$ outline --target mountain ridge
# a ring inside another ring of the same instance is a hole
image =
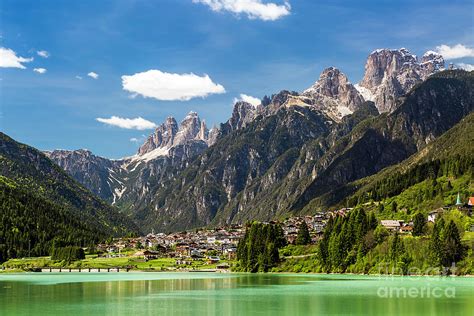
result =
[[[235,104],[231,118],[211,133],[195,112],[186,116],[180,144],[174,144],[178,130],[176,120],[169,118],[149,136],[136,155],[123,160],[120,166],[108,171],[115,179],[106,199],[119,207],[146,228],[178,230],[202,225],[230,223],[234,220],[243,221],[255,218],[264,220],[291,213],[308,212],[310,207],[324,207],[331,204],[316,204],[312,201],[328,194],[323,187],[334,187],[334,192],[342,185],[378,172],[387,166],[398,163],[418,151],[442,134],[472,109],[472,84],[468,74],[464,79],[469,87],[456,86],[455,82],[461,71],[444,71],[444,59],[438,54],[428,51],[420,60],[405,49],[393,50],[381,49],[370,54],[364,79],[354,86],[338,68],[331,67],[324,70],[315,84],[301,93],[283,90],[269,98],[265,96],[259,106],[240,101]],[[301,145],[294,130],[284,131],[281,142],[289,142],[274,153],[277,146],[271,150],[259,151],[257,147],[265,148],[265,144],[245,135],[260,124],[265,131],[291,126],[291,120],[296,121],[314,112],[321,118],[314,133],[308,133]],[[375,87],[388,94],[392,100],[389,107],[384,108],[388,103],[378,103],[371,89]],[[388,79],[403,88],[397,91],[381,88]],[[210,167],[219,160],[224,164],[229,164],[229,170]],[[470,96],[459,99],[451,90],[461,90],[461,94],[470,91]],[[225,149],[221,144],[226,139],[234,139],[239,146],[229,143]],[[270,128],[268,123],[280,115],[277,126]],[[442,102],[455,106],[450,110],[443,109]],[[365,101],[368,94],[377,102],[373,103]],[[462,103],[457,115],[450,112]],[[194,178],[200,178],[197,183],[190,186]],[[191,196],[201,196],[196,201]],[[287,119],[280,116],[286,112]],[[418,103],[426,105],[417,108]],[[292,142],[299,144],[297,149]],[[240,139],[247,139],[247,144]]]

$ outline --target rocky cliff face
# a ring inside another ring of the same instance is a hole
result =
[[[191,140],[198,139],[202,136],[207,134],[207,129],[204,124],[204,131],[201,131],[201,121],[199,117],[196,112],[190,112],[181,122],[173,144],[173,146],[184,144],[186,142]],[[205,141],[207,139],[200,139]]]
[[[122,206],[125,211],[130,211],[136,201],[140,200],[158,179],[166,179],[187,166],[188,162],[205,150],[208,146],[209,140],[209,133],[205,124],[195,112],[190,112],[182,121],[179,126],[173,117],[168,117],[164,123],[157,127],[140,148],[135,156],[117,160],[111,160],[93,155],[90,151],[84,150],[69,151],[65,150],[57,150],[50,152],[46,152],[46,155],[66,171],[74,178],[100,197],[112,204]],[[218,131],[214,130],[212,134],[212,141],[216,140]]]
[[[282,108],[275,114],[251,123],[245,128],[234,131],[219,138],[215,145],[209,148],[187,167],[176,180],[170,181],[153,194],[155,198],[150,208],[154,211],[142,210],[143,224],[151,228],[179,229],[196,225],[205,225],[215,220],[217,215],[222,216],[221,211],[235,199],[242,197],[243,190],[260,182],[262,177],[271,179],[276,182],[287,173],[284,171],[291,167],[295,154],[306,141],[326,134],[334,122],[322,112],[314,108],[294,106]],[[235,217],[239,210],[230,210],[226,216],[226,221],[230,222]]]
[[[352,113],[364,102],[364,98],[355,87],[351,84],[346,75],[336,68],[332,67],[326,69],[322,72],[318,81],[309,88],[304,91],[302,95],[315,99],[313,103],[323,110],[326,111],[339,118]]]
[[[143,155],[152,151],[158,148],[169,148],[173,146],[178,129],[178,125],[176,121],[173,117],[168,117],[165,122],[156,128],[152,135],[150,135],[143,145],[138,149],[138,155]]]
[[[253,121],[257,113],[257,107],[249,103],[242,101],[238,101],[234,106],[233,112],[231,117],[228,122],[231,130],[237,130],[243,128]]]
[[[95,194],[105,200],[110,200],[113,194],[113,188],[117,181],[110,177],[110,170],[114,169],[118,165],[116,161],[111,160],[94,155],[90,151],[81,149],[81,150],[70,151],[66,150],[56,150],[49,152],[45,152],[46,155],[63,169],[67,171],[72,177],[92,191]]]
[[[208,141],[207,141],[209,146],[212,146],[216,142],[219,135],[220,131],[218,128],[214,127],[210,129],[208,133]]]
[[[254,121],[257,116],[263,112],[263,106],[260,105],[256,106],[244,101],[237,101],[234,105],[231,117],[229,119],[226,123],[221,124],[220,133],[218,134],[225,135],[233,131],[239,130],[244,128]]]
[[[397,50],[385,49],[380,49],[373,52],[368,57],[365,68],[365,72],[363,80],[356,86],[364,96],[366,100],[374,101],[380,112],[390,112],[396,109],[397,105],[396,102],[397,98],[407,93],[417,84],[421,82],[434,73],[444,69],[444,60],[441,55],[431,51],[424,54],[423,58],[419,61],[416,55],[411,54],[407,49],[403,48]]]
[[[139,149],[137,155],[142,156],[158,149],[160,149],[161,155],[166,155],[169,149],[175,146],[182,145],[194,140],[208,142],[208,130],[204,121],[201,121],[197,113],[195,112],[190,112],[181,122],[179,126],[173,117],[168,117],[165,122],[156,128],[152,135],[150,135],[143,145]]]

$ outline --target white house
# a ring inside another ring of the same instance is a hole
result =
[[[381,220],[381,225],[390,230],[397,231],[400,229],[404,221],[400,220]]]

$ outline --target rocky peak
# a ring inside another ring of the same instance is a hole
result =
[[[164,123],[157,127],[152,135],[150,135],[143,145],[139,148],[137,157],[133,160],[144,160],[149,161],[161,156],[167,156],[170,149],[177,146],[186,144],[193,141],[202,141],[206,143],[208,138],[208,131],[205,122],[201,120],[196,112],[191,111],[181,122],[178,127],[176,120],[172,117],[168,117]]]
[[[325,69],[324,69],[319,78],[311,87],[304,91],[304,93],[309,94],[316,93],[324,95],[330,97],[337,97],[339,94],[339,89],[341,85],[345,85],[349,83],[348,78],[338,69],[334,67],[330,67]]]
[[[317,82],[303,92],[303,96],[313,97],[316,101],[316,105],[321,107],[323,111],[336,106],[336,109],[329,109],[337,111],[336,116],[343,116],[357,109],[364,101],[364,99],[360,93],[348,79],[347,76],[338,69],[334,67],[329,67],[322,72]]]
[[[374,51],[368,56],[366,64],[364,77],[360,85],[367,88],[375,87],[381,84],[384,79],[396,75],[399,70],[404,66],[416,64],[417,60],[416,56],[411,54],[408,50],[402,48],[398,50],[392,49],[379,49]]]
[[[214,127],[210,129],[208,133],[208,138],[207,142],[209,146],[211,146],[216,143],[217,139],[219,135],[220,131],[217,127]]]
[[[237,101],[234,106],[231,118],[229,119],[227,123],[231,130],[237,130],[243,128],[251,122],[253,121],[257,114],[257,107],[247,102],[243,101]]]
[[[198,140],[207,141],[209,132],[207,128],[206,124],[204,120],[202,120],[201,123],[199,131],[197,136],[196,137]]]
[[[416,55],[412,54],[405,48],[399,49],[379,49],[372,52],[368,57],[365,67],[365,72],[363,80],[356,86],[366,99],[373,100],[380,112],[392,112],[396,107],[396,99],[409,91],[418,83],[424,80],[432,74],[444,68],[444,60],[441,55],[431,51],[425,53],[420,63]]]
[[[421,65],[423,77],[425,77],[425,78],[434,73],[445,69],[445,63],[444,59],[442,55],[436,52],[432,51],[427,51],[423,56],[421,60]]]
[[[138,155],[143,155],[152,151],[158,148],[168,148],[172,146],[176,135],[178,131],[178,126],[176,120],[172,117],[168,117],[165,122],[156,128],[153,134],[148,137],[144,144],[140,147],[138,151]]]
[[[173,146],[184,144],[187,141],[195,139],[199,139],[199,135],[201,130],[201,120],[196,112],[191,111],[185,118],[181,121],[180,126],[173,143]],[[207,131],[203,131],[204,135]]]
[[[294,91],[282,90],[277,94],[272,97],[271,104],[272,105],[276,107],[279,107],[286,103],[288,99],[292,96],[296,96],[300,95],[298,93]]]

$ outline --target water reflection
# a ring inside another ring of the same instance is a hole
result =
[[[440,315],[453,314],[468,315],[474,308],[472,279],[464,278],[435,280],[427,278],[410,282],[403,278],[385,279],[375,277],[341,276],[245,274],[219,275],[195,274],[154,274],[134,276],[130,275],[86,276],[81,275],[51,276],[51,283],[45,282],[47,276],[33,275],[7,278],[0,276],[0,315],[131,315],[139,313],[141,315],[293,315],[339,314],[362,315],[373,314],[384,315],[393,314]],[[442,287],[456,286],[456,298],[445,298],[380,297],[376,291],[381,287],[422,287],[432,284]]]

